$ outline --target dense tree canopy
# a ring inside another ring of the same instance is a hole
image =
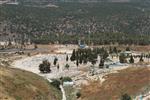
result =
[[[62,43],[77,43],[78,40],[82,38],[87,43],[90,41],[95,44],[108,44],[112,43],[127,44],[139,44],[144,45],[150,43],[150,15],[150,7],[148,4],[136,3],[92,3],[88,4],[80,3],[58,3],[56,7],[47,8],[47,7],[36,6],[14,5],[0,5],[0,32],[5,39],[14,39],[18,42],[24,42],[30,38],[32,42],[39,43],[50,43],[48,42],[55,43],[57,42]],[[11,33],[12,38],[9,37]]]

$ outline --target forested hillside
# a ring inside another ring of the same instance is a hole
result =
[[[17,42],[24,42],[31,38],[31,42],[40,43],[50,43],[48,42],[54,43],[57,41],[60,43],[76,43],[80,39],[84,40],[87,44],[89,41],[89,36],[92,43],[97,44],[108,44],[112,43],[129,44],[139,44],[143,45],[146,44],[150,44],[150,3],[136,3],[80,3],[55,3],[56,6],[48,7],[50,6],[43,6],[39,5],[35,6],[27,5],[19,4],[21,5],[0,5],[0,40],[13,40]]]

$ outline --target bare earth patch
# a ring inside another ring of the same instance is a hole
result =
[[[113,73],[105,76],[105,80],[102,85],[98,82],[92,82],[88,85],[86,86],[82,86],[82,90],[81,91],[82,95],[81,100],[116,100],[120,98],[122,94],[126,93],[132,96],[133,97],[145,91],[146,88],[147,90],[150,85],[150,69],[147,67],[132,67],[124,70],[119,71],[119,73]],[[150,88],[149,89],[150,91]]]

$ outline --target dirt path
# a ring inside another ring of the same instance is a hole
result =
[[[60,85],[60,87],[62,94],[62,100],[66,100],[66,96],[65,91],[62,85]]]

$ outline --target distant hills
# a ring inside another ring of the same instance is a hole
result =
[[[28,2],[83,2],[81,3],[86,2],[150,2],[149,0],[19,0],[17,1]]]
[[[77,1],[73,3],[67,2],[58,2],[50,0],[37,0],[20,0],[18,5],[4,5],[0,6],[0,40],[4,40],[19,41],[19,43],[22,43],[28,39],[35,43],[77,43],[79,39],[81,39],[88,43],[89,36],[91,40],[94,44],[108,44],[112,43],[129,44],[150,44],[150,4],[142,2],[128,3],[116,3],[112,2],[106,3],[78,3]],[[51,5],[50,1],[55,4]],[[33,1],[31,2],[24,2],[26,1]]]

